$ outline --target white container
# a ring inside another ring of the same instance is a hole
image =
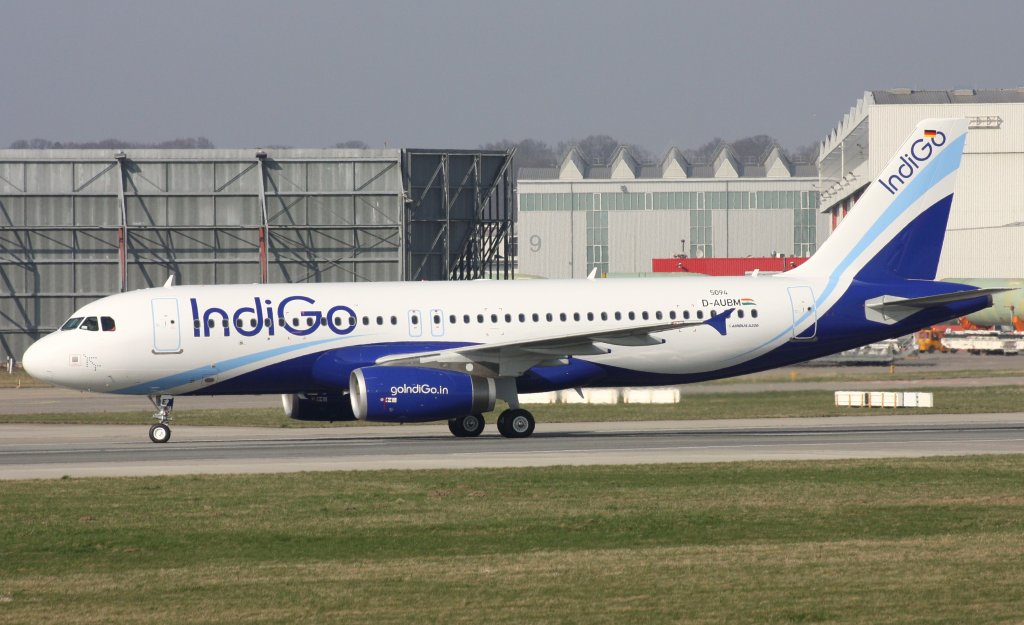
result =
[[[541,393],[518,394],[520,404],[552,404],[557,403],[558,397],[558,392],[543,392]]]

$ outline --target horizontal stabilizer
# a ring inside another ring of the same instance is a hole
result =
[[[891,324],[906,318],[923,309],[983,297],[990,297],[994,294],[1015,289],[1011,288],[982,288],[913,298],[906,298],[890,295],[881,296],[865,302],[865,308],[866,316],[869,320],[887,324]]]
[[[924,308],[968,300],[987,295],[1013,290],[1013,288],[984,288],[915,298],[902,298],[894,296],[884,296],[878,301],[873,301],[867,304],[870,308],[879,309],[890,307],[901,307]]]

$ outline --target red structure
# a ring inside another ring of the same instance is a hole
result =
[[[674,258],[652,259],[652,272],[667,272],[696,273],[715,276],[741,276],[756,269],[765,272],[781,272],[798,266],[805,262],[808,258],[798,257],[748,257],[744,258]]]

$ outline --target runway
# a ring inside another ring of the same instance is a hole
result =
[[[174,427],[172,442],[162,445],[149,443],[144,426],[39,425],[0,425],[0,480],[100,476],[174,475],[208,473],[263,473],[340,470],[460,468],[817,459],[912,457],[943,455],[1024,453],[1024,413],[1000,414],[860,417],[609,423],[538,424],[537,434],[525,440],[503,440],[491,427],[478,439],[454,439],[443,425],[301,429],[202,427]]]

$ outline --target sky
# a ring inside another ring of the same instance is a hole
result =
[[[920,89],[1024,87],[1024,37],[1020,37],[1024,3],[899,1],[874,2],[617,0],[574,1],[492,0],[359,1],[299,0],[194,1],[0,0],[3,24],[0,47],[0,147],[22,138],[88,142],[112,137],[142,143],[203,135],[219,147],[327,147],[346,140],[363,140],[372,146],[468,148],[503,139],[535,138],[550,143],[604,133],[662,155],[669,146],[695,147],[715,137],[730,139],[769,133],[790,149],[821,140],[866,90],[905,87]]]

